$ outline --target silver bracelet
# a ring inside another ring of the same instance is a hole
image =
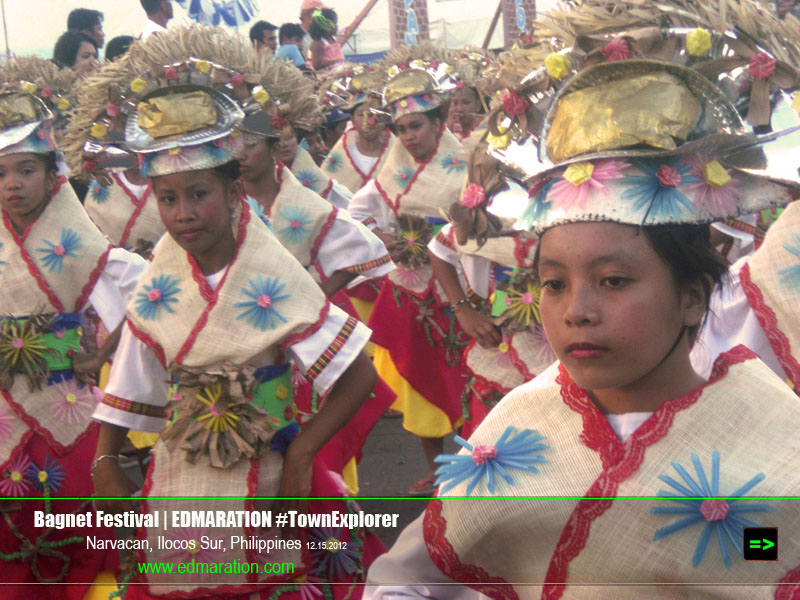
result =
[[[102,455],[94,459],[91,465],[90,470],[91,475],[93,476],[95,470],[100,461],[110,458],[115,460],[118,464],[119,460],[119,456],[117,455],[105,454],[107,455]]]

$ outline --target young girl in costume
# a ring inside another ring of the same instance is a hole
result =
[[[29,598],[39,590],[49,598],[83,599],[88,585],[40,587],[13,584],[93,582],[100,572],[118,565],[118,552],[99,548],[115,535],[113,529],[101,527],[92,529],[35,527],[34,511],[75,515],[89,510],[89,501],[58,499],[87,497],[93,494],[89,474],[99,429],[90,419],[97,400],[94,385],[100,367],[113,351],[113,344],[95,349],[89,336],[81,337],[90,307],[110,332],[120,326],[129,300],[146,265],[142,259],[123,250],[111,248],[105,236],[91,222],[65,178],[66,166],[56,145],[53,127],[60,127],[73,98],[65,81],[72,81],[46,60],[29,58],[4,63],[2,71],[0,154],[0,275],[3,285],[0,308],[0,494],[3,498],[0,525],[0,560],[4,579],[3,598]],[[100,546],[87,546],[87,536],[95,537]]]
[[[479,52],[471,48],[466,48],[451,59],[454,69],[450,76],[455,86],[448,105],[447,120],[448,127],[464,145],[473,136],[477,142],[486,130],[487,105],[485,92],[481,81],[484,71],[493,72],[496,64],[492,57],[484,51]]]
[[[318,73],[331,69],[345,62],[345,59],[340,41],[336,37],[338,29],[338,17],[335,11],[329,8],[316,9],[312,15],[312,20],[309,34],[312,40],[309,50],[311,67]],[[342,39],[346,39],[349,35],[346,31]]]
[[[405,71],[396,66],[390,69],[392,76],[387,85],[385,99],[393,118],[400,144],[395,144],[378,175],[355,195],[350,205],[351,214],[365,223],[385,241],[398,267],[388,275],[370,319],[376,350],[375,363],[379,373],[399,396],[393,408],[404,412],[404,428],[421,437],[430,470],[412,489],[410,493],[423,495],[432,491],[434,458],[442,450],[442,437],[458,425],[461,416],[460,395],[464,384],[460,359],[462,348],[466,345],[447,300],[436,287],[426,248],[434,229],[444,223],[440,213],[457,200],[466,171],[466,158],[460,144],[443,123],[436,81],[426,68],[444,76],[447,65],[440,63],[434,68],[421,59],[409,63]]]
[[[542,288],[540,307],[543,326],[559,362],[504,398],[473,434],[461,454],[440,457],[439,492],[422,517],[402,534],[394,548],[370,570],[370,581],[387,583],[370,589],[369,598],[399,593],[389,582],[463,582],[491,598],[584,598],[587,588],[568,583],[697,583],[688,596],[752,598],[752,586],[701,587],[703,583],[786,583],[757,592],[776,598],[791,597],[799,590],[798,538],[790,535],[775,563],[741,561],[743,527],[764,525],[793,530],[800,524],[800,509],[780,496],[794,496],[800,487],[796,463],[800,408],[793,393],[747,348],[740,346],[718,357],[708,381],[692,369],[689,351],[705,316],[713,286],[724,275],[724,265],[710,247],[707,222],[787,202],[789,189],[735,168],[749,157],[736,154],[736,141],[755,141],[729,100],[712,82],[684,63],[685,54],[737,47],[718,68],[730,69],[745,51],[730,35],[687,26],[686,19],[700,25],[705,15],[688,3],[666,17],[659,6],[615,20],[615,28],[605,32],[591,20],[604,12],[582,6],[535,27],[545,49],[558,31],[580,34],[583,25],[593,32],[590,49],[566,46],[561,54],[578,73],[559,88],[543,68],[527,80],[555,88],[555,98],[533,133],[542,143],[541,153],[518,118],[503,120],[511,139],[502,154],[530,186],[531,199],[519,222],[539,233],[536,267]],[[734,150],[710,157],[694,153],[725,129]],[[720,191],[735,181],[732,202],[708,202],[709,185]],[[607,588],[614,598],[641,598],[642,588],[620,585]],[[647,586],[648,597],[674,597],[675,586]],[[757,6],[741,3],[733,14],[751,16]],[[526,108],[526,118],[542,117],[542,105]],[[696,161],[705,163],[703,180],[691,173]],[[669,17],[681,27],[649,28]],[[485,502],[456,500],[455,496],[490,496]],[[424,595],[424,588],[404,587],[407,596]],[[470,591],[448,588],[442,598]],[[659,61],[648,58],[647,51],[658,51]],[[631,147],[629,139],[649,140]],[[653,137],[671,130],[669,139]],[[537,97],[522,89],[530,103]]]
[[[237,156],[242,152],[242,137],[237,128],[245,115],[233,99],[210,86],[232,89],[249,104],[271,110],[259,86],[250,91],[240,72],[202,57],[226,59],[235,66],[244,49],[224,32],[195,27],[133,45],[117,83],[127,93],[123,113],[127,148],[142,155],[142,173],[150,178],[168,235],[161,239],[128,311],[118,353],[103,399],[94,416],[102,422],[96,454],[95,485],[99,497],[128,497],[134,488],[115,460],[128,428],[159,432],[142,493],[141,512],[148,514],[174,509],[176,503],[151,497],[198,496],[198,500],[181,500],[180,510],[304,510],[304,502],[208,501],[199,497],[290,497],[343,496],[344,492],[314,460],[316,453],[357,412],[376,382],[374,370],[362,350],[369,336],[367,328],[331,305],[313,280],[241,198]],[[176,585],[174,576],[134,574],[137,582],[169,585],[129,587],[128,598],[187,597],[234,598],[256,593],[264,597],[301,595],[303,587],[265,587],[259,583],[314,582],[310,593],[349,596],[356,590],[344,585],[331,590],[326,582],[356,582],[375,549],[363,530],[318,529],[296,532],[265,530],[242,523],[228,529],[172,528],[162,522],[138,529],[138,539],[149,541],[154,552],[139,554],[138,561],[237,561],[241,563],[294,563],[294,574],[254,573],[189,574],[187,586]],[[288,358],[292,359],[328,400],[298,435]],[[268,553],[232,542],[231,536],[265,540],[299,535],[302,544]],[[343,501],[310,501],[314,511],[351,510]],[[97,502],[101,510],[119,511],[131,508],[127,500]],[[161,535],[180,541],[187,550],[170,551],[157,543]],[[176,43],[193,49],[192,58],[174,61]],[[222,545],[200,546],[203,536],[210,536]],[[333,548],[333,538],[348,545]]]

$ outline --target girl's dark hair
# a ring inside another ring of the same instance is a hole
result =
[[[443,115],[443,111],[441,107],[436,107],[436,108],[426,111],[422,114],[426,116],[431,122],[438,119],[438,120],[443,121],[444,119]]]
[[[320,40],[328,37],[336,33],[335,25],[338,21],[338,17],[336,13],[333,9],[321,9],[322,17],[333,24],[333,27],[325,27],[320,23],[321,19],[312,18],[309,34],[313,40]]]
[[[215,173],[227,182],[230,183],[239,179],[241,173],[240,168],[240,164],[238,160],[234,159],[224,164],[211,168]]]
[[[53,61],[62,68],[67,67],[71,68],[75,65],[80,47],[83,42],[88,42],[97,50],[96,40],[82,31],[65,31],[58,39],[54,47],[53,54]]]
[[[57,160],[55,151],[52,151],[45,154],[36,154],[42,162],[44,166],[46,172],[57,172]]]
[[[127,52],[134,41],[134,37],[127,35],[121,35],[123,36],[118,36],[110,40],[106,46],[105,59],[108,63],[114,61],[125,54]]]

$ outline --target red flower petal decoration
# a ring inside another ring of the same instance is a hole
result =
[[[502,98],[502,105],[504,110],[508,116],[513,117],[523,114],[531,103],[525,98],[513,92],[509,91],[504,94]]]
[[[628,43],[623,37],[618,37],[613,40],[603,47],[601,51],[605,57],[606,61],[611,62],[628,59],[632,58],[632,53]]]
[[[166,79],[172,81],[177,79],[178,78],[178,74],[177,70],[173,67],[168,67],[167,69],[166,67],[164,74]]]
[[[88,173],[92,173],[98,170],[98,163],[93,160],[88,160],[83,162],[83,170]]]
[[[120,111],[121,110],[119,105],[118,105],[111,104],[106,107],[106,112],[109,117],[113,118],[119,115]]]
[[[284,128],[288,123],[288,121],[279,115],[275,115],[272,120],[272,124],[273,128],[279,130]]]
[[[679,172],[674,168],[667,165],[662,165],[658,170],[656,174],[657,177],[663,186],[674,188],[678,186],[681,182],[682,178]]]
[[[460,201],[460,204],[469,208],[475,208],[481,205],[485,199],[485,191],[483,187],[476,183],[471,183],[465,190],[463,196]]]
[[[41,96],[44,98],[50,98],[52,95],[52,91],[50,88],[46,87],[41,90]]]
[[[765,79],[771,76],[775,73],[776,63],[775,59],[765,52],[761,52],[751,57],[749,63],[749,70],[752,76],[756,79]]]
[[[245,82],[244,81],[243,77],[239,74],[235,74],[231,79],[231,84],[236,87],[241,85]]]

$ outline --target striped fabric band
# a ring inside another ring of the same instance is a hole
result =
[[[340,350],[349,338],[357,325],[358,321],[352,317],[348,317],[344,325],[334,340],[307,372],[307,378],[313,382],[331,361]]]
[[[377,225],[377,221],[372,217],[368,217],[368,218],[361,222],[366,226],[375,225]]]
[[[104,394],[101,403],[111,407],[115,409],[134,414],[148,417],[159,418],[166,418],[166,413],[165,407],[146,404],[132,401],[114,396],[110,394]]]
[[[436,234],[435,238],[438,242],[452,251],[456,251],[455,247],[451,240],[445,235],[444,235],[442,229]]]
[[[477,307],[481,306],[486,300],[474,291],[471,287],[467,286],[466,294],[470,302]]]
[[[343,268],[342,270],[347,272],[356,274],[373,269],[386,264],[392,260],[388,254],[380,258],[363,263]]]

